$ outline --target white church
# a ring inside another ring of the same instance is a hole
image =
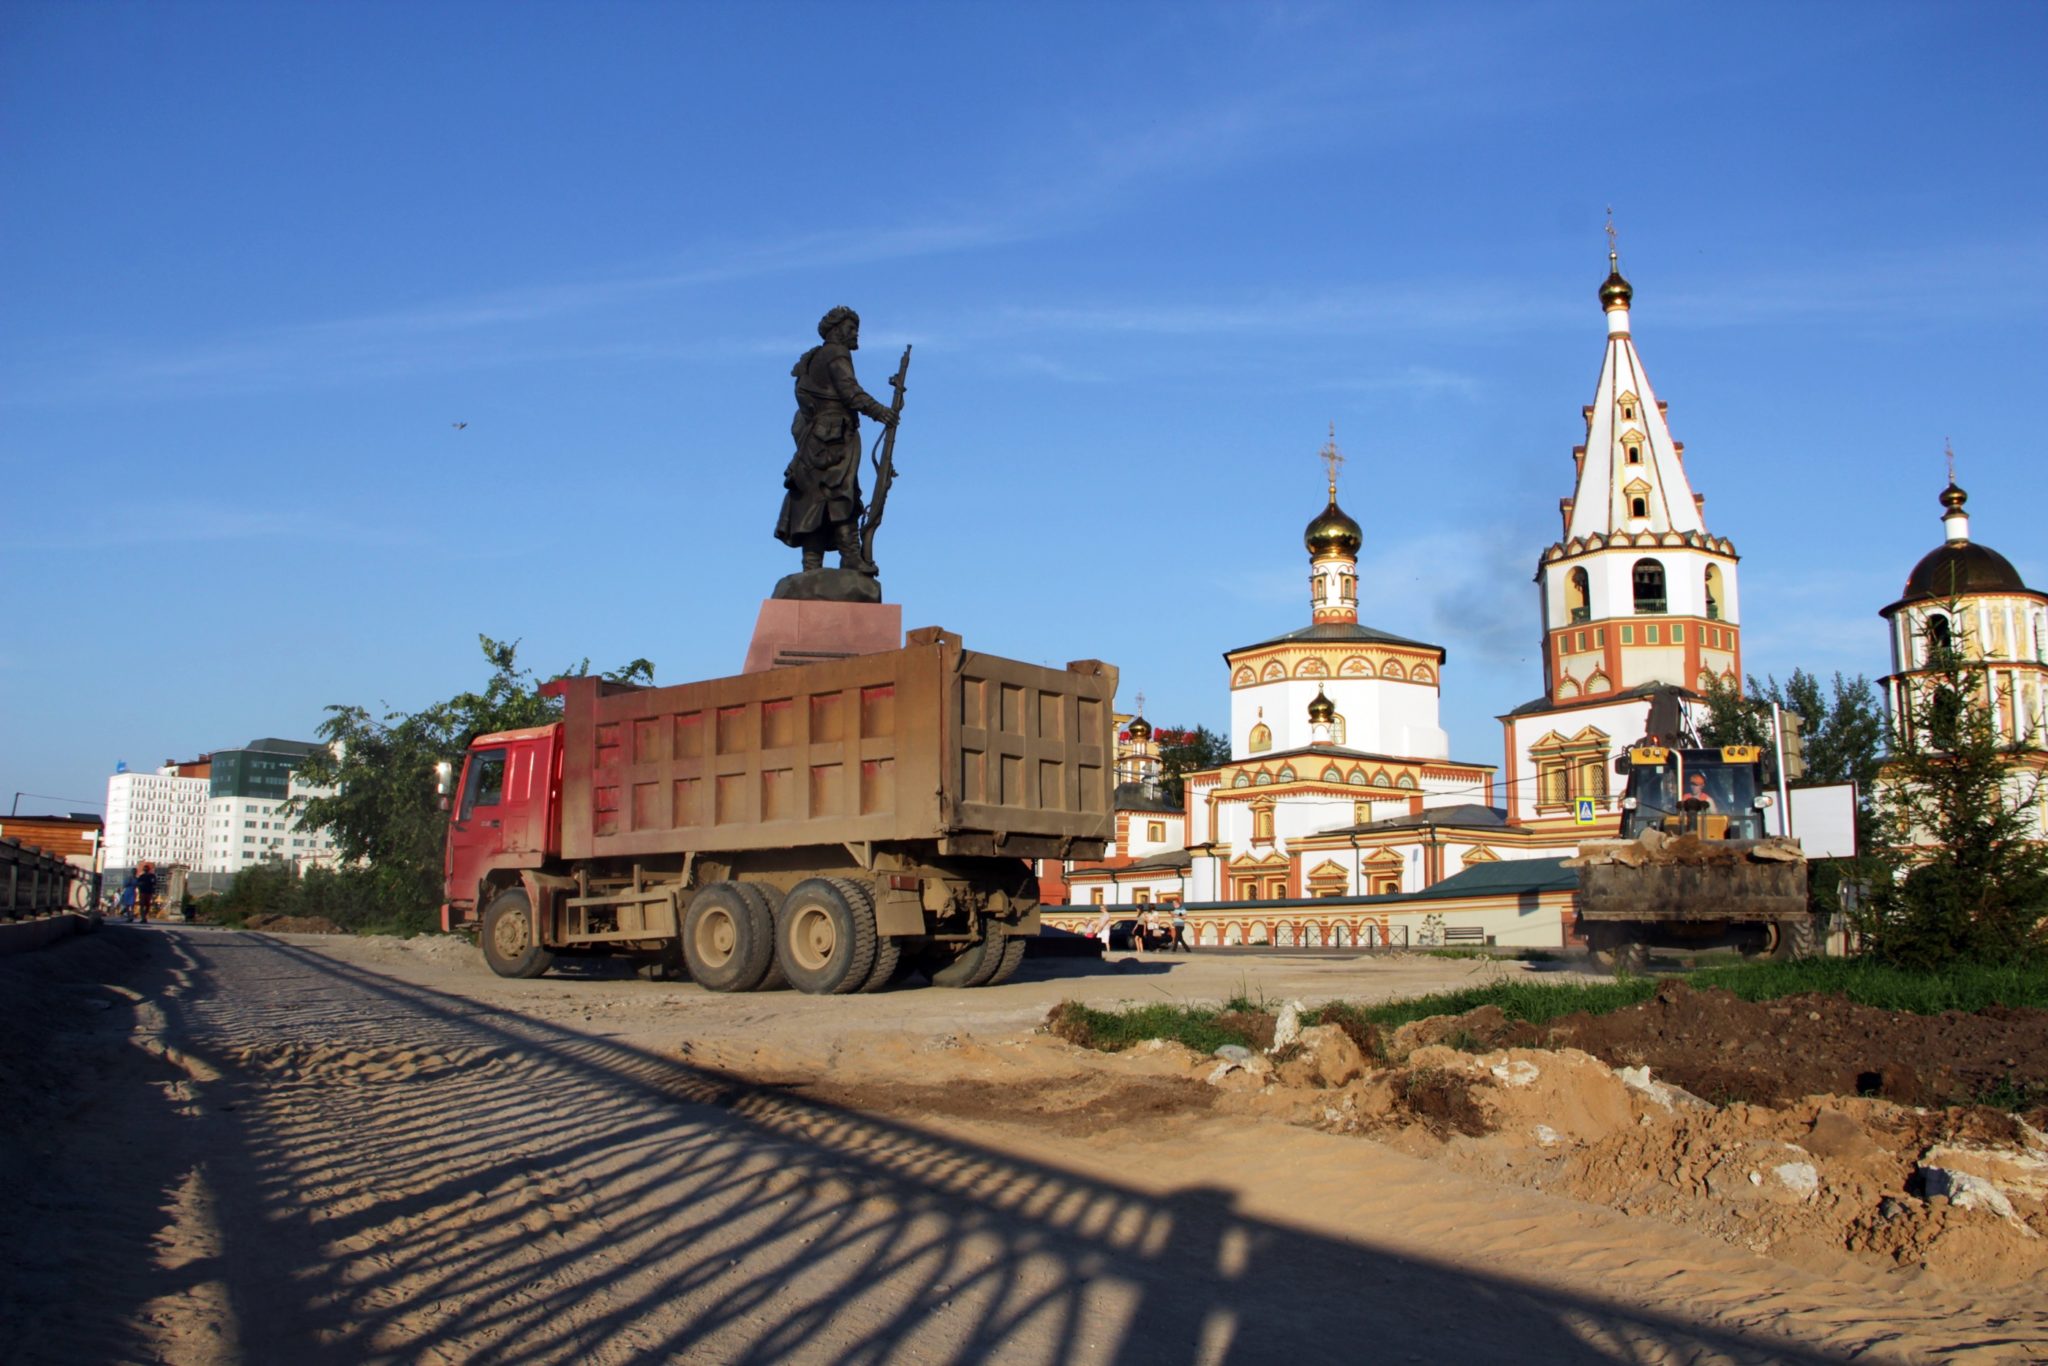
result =
[[[1187,777],[1178,809],[1160,799],[1151,724],[1136,717],[1124,732],[1129,781],[1118,787],[1117,839],[1103,860],[1044,868],[1047,924],[1083,930],[1106,908],[1183,902],[1197,943],[1298,945],[1488,941],[1503,945],[1557,946],[1573,938],[1576,875],[1560,866],[1582,839],[1612,836],[1620,822],[1615,757],[1646,735],[1652,704],[1661,694],[1698,721],[1709,684],[1743,679],[1739,558],[1729,539],[1714,534],[1632,335],[1632,289],[1610,249],[1610,272],[1597,293],[1605,321],[1605,349],[1554,542],[1538,554],[1535,575],[1543,673],[1541,694],[1503,715],[1503,766],[1457,758],[1438,718],[1445,649],[1378,629],[1359,620],[1357,560],[1366,532],[1338,504],[1336,442],[1326,446],[1328,504],[1303,533],[1309,563],[1307,624],[1224,653],[1230,700],[1230,761]],[[2026,587],[2003,558],[1969,543],[1960,489],[1949,488],[1949,541],[1914,570],[1905,596],[1883,612],[1893,635],[1895,671],[1884,683],[1895,708],[1902,702],[1926,631],[1966,630],[2003,683],[2005,724],[2048,752],[2048,599]],[[1948,623],[1928,584],[1948,565],[1963,588],[1962,622]]]

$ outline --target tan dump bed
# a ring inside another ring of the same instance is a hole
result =
[[[941,854],[1098,857],[1112,833],[1114,667],[1087,660],[1060,671],[964,650],[957,635],[931,628],[912,632],[901,650],[668,687],[638,688],[587,677],[548,685],[565,699],[562,855],[572,859],[890,841],[935,840]]]

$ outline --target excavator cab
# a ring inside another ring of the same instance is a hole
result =
[[[1754,840],[1766,837],[1765,811],[1773,802],[1762,752],[1758,746],[1735,745],[1711,748],[1636,747],[1617,759],[1617,768],[1626,775],[1621,838],[1633,839],[1654,828],[1668,835],[1692,834],[1707,840]]]

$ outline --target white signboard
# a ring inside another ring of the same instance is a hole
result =
[[[1855,821],[1857,790],[1854,782],[1829,785],[1795,788],[1790,791],[1791,835],[1798,839],[1808,859],[1851,857],[1856,854]],[[1784,834],[1782,809],[1774,805],[1766,810],[1766,824],[1771,834]]]

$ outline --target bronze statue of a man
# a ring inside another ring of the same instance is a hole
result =
[[[859,526],[863,508],[859,478],[862,447],[859,431],[859,414],[894,427],[897,415],[862,389],[856,378],[850,354],[859,347],[859,316],[850,308],[841,305],[828,312],[817,325],[823,343],[805,352],[792,369],[797,409],[791,428],[796,450],[783,475],[786,492],[774,534],[786,544],[801,550],[804,571],[820,570],[827,549],[837,549],[842,569],[872,575],[876,566],[860,552]]]

